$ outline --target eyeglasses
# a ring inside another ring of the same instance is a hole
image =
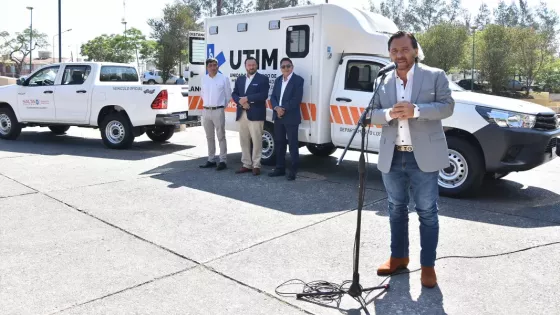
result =
[[[292,67],[292,65],[288,64],[284,65],[283,66],[282,64],[281,69],[288,69]]]

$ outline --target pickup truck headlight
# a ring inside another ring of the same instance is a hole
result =
[[[522,128],[534,128],[536,121],[536,116],[534,115],[527,114],[503,110],[494,109],[480,106],[476,106],[477,112],[486,120],[491,124],[495,124],[501,127]]]

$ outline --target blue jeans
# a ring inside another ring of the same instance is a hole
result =
[[[391,256],[397,258],[409,257],[408,220],[409,191],[410,187],[420,221],[421,255],[420,261],[422,266],[434,266],[439,233],[438,210],[437,202],[439,198],[438,179],[439,172],[424,172],[420,170],[416,162],[413,152],[403,152],[395,150],[389,173],[382,173],[383,182],[388,194],[388,207],[390,218],[391,242]]]

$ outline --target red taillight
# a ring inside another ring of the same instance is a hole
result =
[[[151,106],[152,109],[167,109],[168,103],[168,94],[167,90],[163,90],[159,92],[159,93],[152,103]]]

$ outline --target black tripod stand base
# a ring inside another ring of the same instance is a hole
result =
[[[350,295],[354,297],[360,296],[362,292],[368,292],[376,290],[388,290],[390,287],[389,283],[384,285],[378,286],[361,289],[361,293],[355,296],[354,295],[356,294],[350,294],[349,292],[340,290],[336,291],[324,292],[320,292],[300,293],[296,294],[296,299],[300,299],[305,297],[320,296],[327,296],[342,295],[346,294]]]

